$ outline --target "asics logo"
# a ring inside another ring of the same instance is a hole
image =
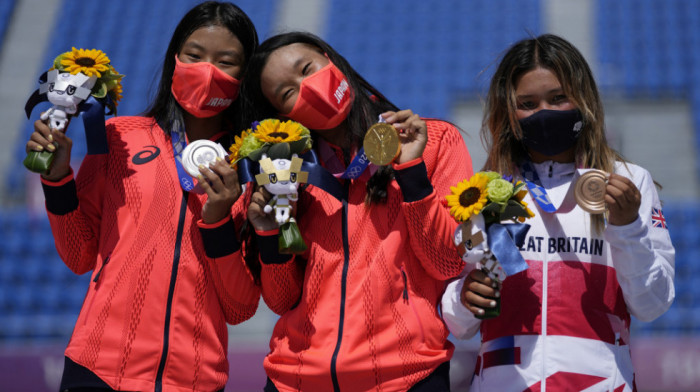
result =
[[[160,155],[160,149],[157,147],[152,145],[148,145],[143,147],[145,149],[137,153],[132,159],[132,163],[136,165],[140,165],[145,164],[153,160]]]

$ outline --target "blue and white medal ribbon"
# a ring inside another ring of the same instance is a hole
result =
[[[193,178],[186,171],[182,163],[182,152],[187,146],[184,133],[179,126],[175,126],[171,133],[171,138],[173,149],[174,158],[180,184],[183,190],[189,192],[194,190],[195,192],[200,193],[201,189],[195,186]]]
[[[339,178],[350,179],[355,179],[361,176],[362,174],[367,168],[371,163],[364,151],[364,147],[361,147],[357,153],[355,157],[345,171],[345,172],[340,175]],[[378,117],[378,123],[386,123],[386,121],[380,114]]]
[[[544,187],[542,187],[538,174],[532,165],[529,161],[525,161],[521,166],[521,173],[532,197],[542,210],[549,213],[554,213],[557,209],[552,202]]]
[[[529,161],[525,161],[520,168],[523,179],[527,186],[532,198],[538,205],[541,210],[548,213],[566,213],[571,211],[576,205],[576,199],[574,195],[576,184],[580,176],[585,173],[595,169],[576,169],[570,182],[569,187],[561,204],[557,209],[543,186],[535,169]]]

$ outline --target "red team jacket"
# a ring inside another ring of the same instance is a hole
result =
[[[72,336],[65,353],[73,361],[87,368],[115,389],[146,391],[161,387],[163,391],[213,391],[224,388],[228,377],[227,346],[227,323],[236,324],[248,319],[255,313],[260,293],[240,257],[239,244],[233,233],[234,222],[230,218],[214,225],[204,225],[199,218],[207,194],[185,193],[180,187],[170,139],[150,117],[118,117],[107,121],[109,154],[89,155],[83,161],[76,180],[71,176],[57,183],[44,182],[47,210],[57,249],[65,264],[78,275],[92,270],[92,278]],[[241,197],[232,209],[238,228],[243,220],[247,197]],[[203,247],[202,235],[214,246]]]
[[[444,281],[460,273],[464,266],[451,240],[456,224],[443,202],[451,187],[471,175],[471,160],[459,131],[449,123],[428,119],[428,139],[423,158],[395,167],[397,179],[389,183],[387,202],[365,206],[366,179],[345,180],[346,200],[341,202],[317,187],[310,186],[301,193],[297,209],[300,228],[309,248],[305,255],[284,263],[267,263],[263,253],[262,294],[270,308],[281,315],[275,327],[264,366],[269,377],[280,391],[382,390],[387,391],[405,391],[427,376],[441,364],[450,359],[454,348],[447,340],[448,331],[438,312],[437,305],[444,289]]]

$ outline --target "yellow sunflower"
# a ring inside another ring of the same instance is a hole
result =
[[[519,191],[512,197],[516,198],[514,199],[520,202],[524,197],[527,193],[527,189],[525,188],[523,188]],[[522,183],[521,181],[517,181],[514,185],[515,189],[516,188],[522,185]]]
[[[234,136],[234,143],[228,148],[231,153],[229,156],[229,161],[232,168],[236,168],[236,162],[239,158],[239,152],[244,140],[247,136],[251,134],[251,129],[246,130],[242,131],[240,136]]]
[[[526,213],[528,214],[528,217],[524,217],[522,216],[517,218],[517,220],[521,223],[526,222],[524,221],[528,218],[531,218],[535,216],[534,212],[532,212],[529,208],[527,203],[521,200],[520,202],[524,208]]]
[[[460,221],[467,221],[471,216],[478,215],[487,203],[487,195],[486,186],[489,181],[489,177],[479,172],[472,176],[469,180],[465,180],[461,182],[454,187],[451,187],[452,194],[446,196],[451,215]]]
[[[102,76],[101,72],[108,71],[110,61],[106,54],[100,50],[94,49],[77,49],[73,47],[71,52],[66,52],[60,62],[65,71],[75,74],[81,72],[89,77],[94,75],[98,77],[98,78]]]
[[[290,120],[283,122],[277,119],[267,119],[260,122],[256,129],[255,134],[257,139],[264,143],[276,143],[287,142],[287,143],[300,140],[303,135],[305,128],[298,123]]]
[[[109,91],[113,94],[112,95],[115,106],[118,105],[118,101],[122,99],[123,88],[120,82],[114,88]]]

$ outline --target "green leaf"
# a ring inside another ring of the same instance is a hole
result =
[[[482,209],[482,213],[485,212],[490,212],[495,214],[499,213],[502,208],[502,207],[499,203],[491,202],[490,202]]]
[[[307,146],[308,142],[310,139],[310,137],[302,137],[300,140],[289,142],[290,152],[293,154],[297,154],[299,155],[307,150]]]
[[[287,159],[291,158],[291,153],[290,144],[285,142],[280,143],[275,143],[269,148],[268,155],[271,159]]]
[[[92,95],[97,98],[103,98],[107,95],[108,89],[106,85],[105,84],[98,81],[92,90]]]
[[[257,162],[261,159],[263,154],[268,152],[269,146],[270,145],[265,144],[260,148],[248,154],[247,157],[251,159],[252,161]]]

